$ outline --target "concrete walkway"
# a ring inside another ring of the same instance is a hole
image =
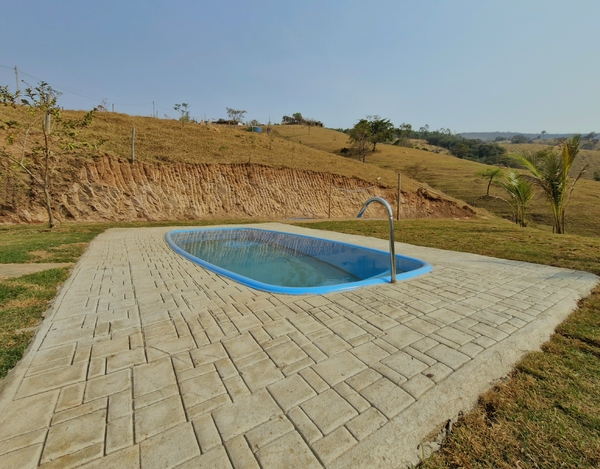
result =
[[[94,239],[57,297],[26,356],[4,382],[0,398],[0,467],[31,468],[226,468],[399,467],[418,461],[417,444],[446,420],[473,406],[478,395],[506,373],[518,358],[547,339],[555,327],[598,282],[597,276],[587,273],[447,251],[397,244],[397,252],[427,260],[435,267],[432,273],[394,285],[368,287],[345,293],[298,296],[276,295],[254,291],[211,273],[174,253],[163,240],[167,228],[112,229]],[[272,224],[268,228],[336,239],[387,250],[387,241]]]

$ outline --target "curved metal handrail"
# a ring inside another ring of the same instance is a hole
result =
[[[395,253],[394,230],[394,221],[391,207],[388,202],[384,199],[380,197],[372,197],[366,201],[359,213],[358,212],[357,218],[361,218],[363,214],[369,205],[373,202],[377,202],[383,205],[386,209],[388,213],[389,231],[390,255],[391,283],[396,283],[396,266]]]

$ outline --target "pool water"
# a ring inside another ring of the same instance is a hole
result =
[[[312,287],[322,285],[332,285],[359,281],[360,278],[342,269],[311,256],[281,245],[270,243],[260,244],[255,241],[241,240],[208,240],[186,244],[186,251],[192,255],[207,262],[225,269],[256,280],[266,284],[274,284],[289,287]]]
[[[176,230],[168,233],[166,239],[173,249],[194,262],[252,288],[279,293],[298,294],[343,291],[366,285],[389,282],[391,277],[389,262],[389,253],[354,245],[294,234],[251,228],[210,228],[190,230]],[[397,265],[398,279],[409,278],[432,270],[428,263],[419,260],[397,255]]]

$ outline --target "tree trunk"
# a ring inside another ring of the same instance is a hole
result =
[[[48,134],[50,130],[49,125],[49,116],[47,116],[47,119],[43,127],[44,139],[45,146],[44,151],[45,165],[44,163],[43,188],[45,198],[45,202],[46,208],[48,215],[48,225],[51,230],[55,225],[55,223],[52,211],[51,200],[50,194],[48,189],[50,180],[50,168],[49,166],[51,154],[50,149],[50,144]]]
[[[51,230],[55,225],[51,204],[51,200],[49,192],[47,186],[44,186],[43,191],[44,189],[45,201],[46,208],[48,215],[48,225]]]

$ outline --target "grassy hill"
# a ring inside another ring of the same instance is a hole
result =
[[[504,191],[496,186],[492,186],[491,197],[485,197],[487,182],[475,175],[490,166],[467,160],[463,160],[443,153],[437,154],[433,152],[414,148],[399,147],[392,145],[378,144],[376,152],[367,154],[367,166],[373,165],[383,169],[406,174],[418,164],[422,166],[415,176],[417,180],[428,184],[434,188],[477,207],[485,209],[499,216],[510,217],[511,213],[509,205],[499,198],[504,196]],[[600,182],[592,180],[588,178],[580,180],[575,189],[571,203],[567,210],[567,232],[591,236],[600,236]],[[346,135],[340,132],[322,128],[310,128],[310,135],[306,126],[277,126],[277,134],[294,142],[304,144],[316,149],[332,152],[339,152],[341,148],[350,146]],[[530,218],[541,228],[551,230],[551,216],[547,204],[539,192],[531,205]],[[587,162],[600,169],[600,152],[583,150],[574,167],[578,168]],[[542,145],[525,145],[529,149],[547,148]],[[508,145],[510,152],[519,148]]]
[[[105,141],[94,154],[87,150],[80,152],[81,157],[100,156],[110,156],[128,160],[131,156],[131,133],[135,126],[135,161],[170,163],[215,163],[234,164],[247,163],[258,164],[279,168],[283,167],[304,170],[339,174],[343,176],[358,178],[374,184],[390,187],[396,186],[397,177],[394,171],[372,165],[364,165],[360,162],[332,154],[328,151],[282,138],[275,133],[270,134],[249,132],[244,128],[221,126],[205,126],[192,123],[181,124],[178,120],[169,120],[107,112],[97,112],[90,126],[81,132],[79,139],[89,142]],[[24,109],[16,109],[0,106],[0,120],[17,120],[23,122],[28,118]],[[84,113],[77,111],[63,111],[63,117],[67,119],[81,118]],[[417,189],[408,180],[406,189]],[[19,151],[16,144],[14,150]]]
[[[345,134],[324,128],[299,126],[274,126],[271,134],[247,132],[245,128],[206,126],[189,123],[183,125],[178,121],[103,112],[97,113],[91,126],[83,131],[80,137],[87,142],[106,141],[96,152],[87,151],[79,156],[86,158],[97,156],[109,156],[125,160],[131,157],[131,130],[136,128],[135,153],[137,161],[169,163],[223,163],[227,164],[252,163],[278,168],[289,168],[335,174],[356,178],[385,187],[396,187],[398,171],[403,174],[403,190],[414,191],[419,187],[409,176],[450,196],[503,217],[510,217],[511,212],[507,204],[501,199],[504,195],[500,188],[492,186],[491,197],[485,197],[486,182],[474,174],[486,169],[486,165],[453,157],[447,154],[420,150],[431,146],[418,142],[419,149],[380,144],[376,152],[368,154],[367,164],[342,156],[339,150],[350,145]],[[600,183],[588,178],[579,182],[567,213],[567,232],[595,236],[600,235]],[[550,214],[542,195],[537,195],[530,210],[532,221],[547,229],[550,225]],[[589,163],[591,167],[588,177],[596,170],[600,170],[600,152],[583,150],[578,164]],[[25,110],[0,107],[0,119],[26,120]],[[82,117],[82,112],[64,111],[65,118]],[[526,149],[538,149],[538,145],[529,144]],[[512,151],[520,147],[506,145]]]

